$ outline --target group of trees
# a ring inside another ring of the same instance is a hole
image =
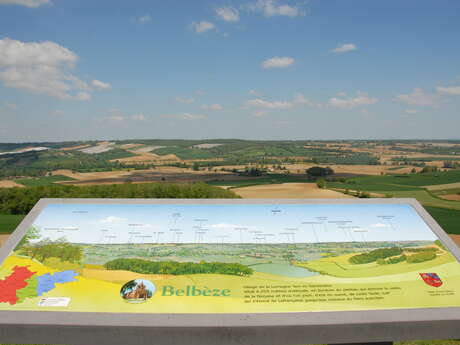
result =
[[[54,241],[47,239],[45,239],[39,242],[31,244],[29,243],[19,248],[19,252],[21,255],[25,255],[42,262],[49,258],[57,258],[62,261],[73,263],[79,263],[83,256],[83,251],[82,247],[68,243],[65,239],[61,239]]]
[[[418,263],[427,261],[435,259],[436,257],[437,256],[435,251],[424,251],[408,256],[406,260],[407,260],[407,263]]]
[[[334,174],[334,170],[332,168],[328,167],[325,167],[315,166],[306,170],[306,173],[311,177],[315,178],[328,176]]]
[[[376,249],[366,253],[355,255],[349,258],[349,262],[352,264],[365,264],[377,261],[379,259],[385,259],[392,256],[401,255],[403,252],[402,248],[396,246],[389,248],[382,248]]]
[[[383,248],[374,250],[370,252],[356,255],[349,258],[349,262],[353,264],[364,264],[376,261],[379,265],[390,264],[394,264],[405,261],[408,263],[418,263],[435,259],[437,255],[438,249],[433,247],[415,248],[407,248],[394,247],[390,248]],[[415,253],[410,255],[403,254],[405,252]]]
[[[46,198],[239,198],[236,194],[231,191],[201,183],[176,184],[156,183],[147,183],[145,184],[129,184],[107,185],[81,186],[70,186],[58,185],[42,186],[23,188],[0,188],[0,214],[27,214],[40,198]]]
[[[104,267],[109,270],[126,270],[138,273],[147,274],[169,274],[174,275],[197,274],[219,274],[245,276],[253,274],[253,269],[247,266],[237,263],[206,262],[202,261],[198,263],[188,262],[160,261],[153,261],[138,259],[127,259],[121,258],[119,259],[112,260],[104,264]]]

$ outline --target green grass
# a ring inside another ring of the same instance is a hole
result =
[[[0,234],[8,234],[13,232],[25,216],[26,215],[4,215],[0,214]]]
[[[427,206],[458,210],[460,210],[460,202],[456,201],[449,200],[445,200],[438,197],[428,191],[423,189],[407,191],[384,191],[386,190],[377,191],[377,193],[385,194],[386,193],[392,194],[393,197],[402,198],[416,198],[423,206]]]
[[[430,268],[436,266],[455,261],[454,257],[450,255],[443,255],[432,260],[419,263],[410,263],[404,262],[388,265],[380,265],[374,262],[374,263],[355,265],[349,263],[348,259],[351,255],[345,255],[340,257],[335,257],[304,262],[298,262],[297,265],[308,269],[335,277],[352,278],[374,277],[395,274],[401,274],[416,271],[422,271]]]
[[[430,214],[448,234],[460,234],[460,210],[455,210],[435,207],[425,206],[425,208]]]
[[[410,341],[396,342],[393,344],[398,345],[460,345],[460,340],[413,340],[415,341]]]
[[[432,193],[436,195],[443,195],[456,194],[460,194],[460,188],[450,188],[452,189],[447,189],[431,190],[431,194]]]
[[[358,177],[346,180],[350,183],[331,182],[327,185],[333,188],[345,188],[366,191],[407,191],[420,189],[424,186],[446,184],[460,182],[460,170],[450,170],[452,171],[443,172],[420,174],[399,174],[380,176],[374,176]]]
[[[41,186],[45,186],[54,184],[55,182],[66,181],[70,181],[75,180],[69,177],[61,175],[53,175],[55,176],[50,176],[35,178],[31,178],[17,179],[13,181],[20,184],[21,184],[27,187]]]

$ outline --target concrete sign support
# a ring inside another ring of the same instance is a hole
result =
[[[358,343],[389,344],[393,341],[411,339],[444,339],[460,337],[460,250],[415,199],[299,199],[267,200],[217,199],[41,199],[0,251],[0,343],[97,344],[252,344],[275,345],[317,343],[351,344]]]

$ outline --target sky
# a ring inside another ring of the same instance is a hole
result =
[[[269,204],[213,205],[193,204],[186,205],[118,204],[80,204],[50,204],[40,214],[33,224],[40,229],[41,238],[49,238],[53,240],[63,237],[74,243],[292,243],[402,241],[427,240],[433,241],[437,238],[427,225],[409,204],[385,204],[347,205],[295,204],[275,205]]]
[[[141,0],[0,0],[0,142],[126,139],[142,138],[199,139],[226,138],[288,140],[374,139],[460,139],[460,43],[460,1],[456,0],[202,0],[175,0],[163,1]]]

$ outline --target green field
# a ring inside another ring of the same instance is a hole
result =
[[[215,158],[216,156],[207,150],[194,148],[176,147],[166,147],[162,148],[159,148],[151,152],[159,155],[163,155],[174,154],[178,157],[182,159],[206,159]]]
[[[337,257],[333,257],[310,261],[304,262],[298,262],[296,265],[307,268],[307,269],[335,277],[349,278],[375,277],[396,274],[402,274],[419,270],[421,272],[429,268],[457,261],[451,254],[446,254],[439,256],[433,260],[417,263],[400,262],[400,263],[384,265],[380,265],[375,262],[357,265],[349,263],[348,259],[354,254],[350,254]]]
[[[0,215],[0,234],[7,234],[12,233],[22,220],[25,216],[26,215]]]
[[[327,182],[327,188],[333,189],[368,192],[400,198],[414,198],[418,200],[444,229],[447,232],[451,234],[460,234],[460,229],[458,225],[460,218],[460,201],[455,201],[442,199],[437,195],[458,193],[459,189],[457,184],[460,180],[460,170],[452,170],[450,171],[421,174],[412,174],[358,177],[349,179],[345,182]],[[442,186],[452,184],[452,189],[429,190],[424,187],[438,185]]]
[[[447,233],[452,234],[460,234],[460,210],[455,210],[435,207],[427,206],[425,208],[430,214]]]
[[[460,170],[450,170],[452,171],[420,174],[422,173],[412,174],[399,174],[380,176],[373,176],[359,177],[348,179],[345,183],[339,182],[332,182],[328,183],[328,187],[339,188],[345,188],[364,191],[403,191],[420,190],[425,186],[446,184],[460,182]]]
[[[61,175],[53,175],[55,176],[50,176],[35,178],[26,178],[14,180],[15,183],[21,184],[28,187],[39,186],[45,186],[53,184],[56,182],[66,181],[70,181],[75,180],[69,177]]]

